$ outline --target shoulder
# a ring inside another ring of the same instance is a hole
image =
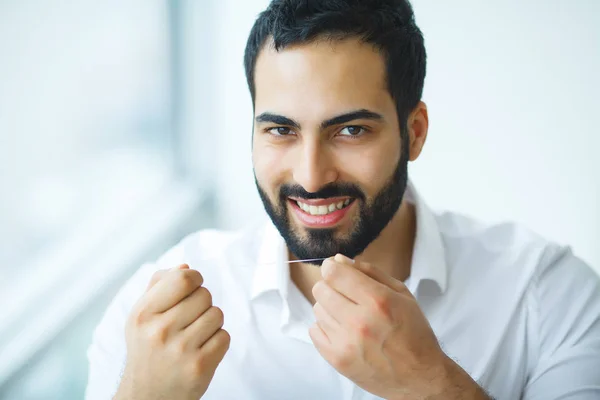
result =
[[[445,241],[452,245],[463,247],[469,247],[476,248],[491,254],[498,254],[512,252],[530,251],[534,249],[541,249],[553,244],[542,236],[521,224],[513,222],[507,222],[488,224],[474,218],[460,214],[451,212],[447,212],[436,215],[436,219],[441,234]]]
[[[436,220],[445,251],[449,276],[461,280],[468,280],[472,284],[476,282],[490,283],[491,287],[501,291],[503,295],[509,295],[512,290],[514,295],[524,295],[528,292],[539,292],[561,281],[563,285],[574,288],[583,281],[598,282],[598,275],[584,262],[573,254],[570,247],[558,244],[547,239],[523,225],[511,222],[488,224],[466,216],[455,213],[446,212],[436,215]]]
[[[531,338],[539,352],[550,352],[562,347],[568,347],[580,342],[597,340],[600,334],[600,277],[588,264],[574,254],[570,247],[554,243],[521,225],[514,223],[486,224],[471,218],[453,213],[444,213],[436,217],[443,243],[448,266],[449,288],[461,296],[467,294],[470,299],[484,299],[488,310],[493,307],[495,318],[500,318],[503,312],[519,309],[528,314],[527,320],[531,327]]]
[[[495,267],[517,272],[511,269],[517,268],[524,273],[530,274],[531,278],[546,264],[570,252],[569,247],[560,245],[549,240],[523,225],[515,222],[507,222],[488,224],[470,217],[455,213],[447,212],[436,216],[439,230],[447,253],[450,258],[462,260],[467,259],[476,260],[481,267],[488,270]]]

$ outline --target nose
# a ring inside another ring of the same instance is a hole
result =
[[[338,177],[338,173],[334,165],[333,155],[323,145],[317,141],[306,141],[302,146],[299,158],[294,166],[293,177],[296,183],[302,186],[306,191],[311,193],[316,192],[324,186],[332,182],[336,181]]]

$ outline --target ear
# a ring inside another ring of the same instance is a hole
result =
[[[420,155],[426,139],[428,131],[428,113],[426,104],[421,100],[408,117],[407,123],[409,135],[409,160],[412,161],[416,160]]]

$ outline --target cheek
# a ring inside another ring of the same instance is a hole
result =
[[[343,162],[345,177],[341,179],[359,184],[362,189],[368,197],[375,196],[388,181],[396,169],[400,156],[400,143],[388,143],[375,146],[369,146],[364,148],[358,153],[346,158]]]
[[[279,149],[261,143],[255,140],[252,155],[253,165],[257,180],[263,189],[271,192],[286,181],[287,174],[285,162],[288,157],[285,157],[285,153]]]

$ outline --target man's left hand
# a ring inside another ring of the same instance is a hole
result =
[[[453,398],[470,399],[488,399],[482,389],[456,364],[443,352],[432,329],[414,297],[402,282],[391,277],[369,264],[357,262],[339,254],[332,258],[325,260],[321,268],[323,279],[315,284],[313,292],[316,301],[314,311],[317,321],[309,330],[310,337],[321,355],[336,369],[359,386],[371,393],[387,399]]]

